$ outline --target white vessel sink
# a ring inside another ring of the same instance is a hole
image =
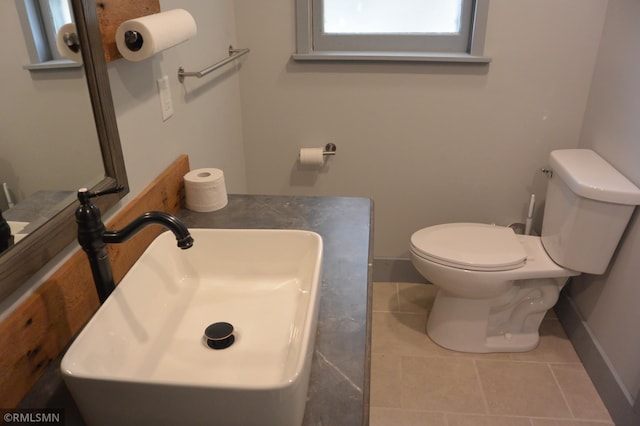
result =
[[[303,420],[317,321],[322,250],[322,238],[313,232],[289,230],[237,230],[191,229],[195,245],[187,250],[177,249],[174,235],[168,232],[159,236],[137,262],[79,335],[63,358],[61,366],[64,379],[85,420],[90,425],[279,425],[299,425]],[[233,325],[235,342],[226,349],[216,350],[207,345],[204,332],[208,325],[223,321]]]

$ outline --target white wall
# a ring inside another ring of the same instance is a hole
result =
[[[539,171],[553,148],[576,148],[605,12],[606,0],[545,0],[535,1],[491,0],[485,53],[493,57],[491,66],[427,64],[295,63],[289,58],[295,47],[294,0],[244,0],[236,2],[239,46],[253,49],[241,69],[242,104],[248,188],[251,193],[364,196],[375,199],[375,257],[408,258],[408,237],[418,228],[448,221],[478,221],[505,224],[523,220],[531,192],[543,199],[547,183]],[[322,173],[302,172],[295,167],[299,147],[323,145],[333,141],[339,150]]]
[[[640,83],[640,51],[637,44],[640,39],[640,3],[635,0],[609,0],[607,16],[582,131],[580,146],[594,149],[638,186],[640,186]],[[637,398],[640,390],[640,311],[638,307],[640,300],[640,223],[637,210],[617,253],[605,276],[584,275],[575,279],[571,289],[571,295],[606,357],[632,398]]]
[[[126,198],[134,197],[181,154],[189,154],[191,168],[216,167],[225,171],[225,181],[229,192],[244,192],[246,188],[240,102],[239,76],[233,66],[220,70],[200,79],[192,78],[186,79],[184,85],[180,84],[177,77],[178,68],[182,66],[189,71],[198,71],[225,57],[229,44],[236,44],[235,17],[232,0],[201,1],[195,0],[185,1],[168,0],[160,2],[162,11],[178,8],[186,9],[194,16],[198,29],[197,37],[142,62],[129,62],[123,59],[112,62],[108,65],[111,86],[131,193]],[[169,77],[175,115],[163,123],[156,80],[165,75]]]

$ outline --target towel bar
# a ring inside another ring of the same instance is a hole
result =
[[[193,72],[185,71],[183,67],[179,67],[178,74],[178,78],[181,83],[184,82],[184,77],[195,77],[200,78],[221,67],[233,61],[250,52],[250,48],[239,49],[235,49],[230,45],[228,51],[230,55],[226,58],[202,70],[197,72]]]

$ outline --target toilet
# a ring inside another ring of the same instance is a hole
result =
[[[640,190],[591,149],[568,149],[551,151],[547,173],[549,177],[541,237],[515,234],[511,228],[477,223],[456,223],[436,225],[421,229],[410,237],[410,258],[417,271],[439,289],[427,321],[426,332],[433,341],[443,347],[456,351],[477,353],[498,352],[523,352],[535,348],[539,340],[538,330],[545,313],[556,304],[560,291],[570,277],[583,273],[604,274],[635,207],[640,204]]]

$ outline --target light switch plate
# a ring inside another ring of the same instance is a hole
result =
[[[160,97],[160,101],[162,113],[163,121],[165,121],[170,118],[173,114],[173,109],[170,89],[169,84],[168,76],[164,76],[157,80],[158,89]]]

